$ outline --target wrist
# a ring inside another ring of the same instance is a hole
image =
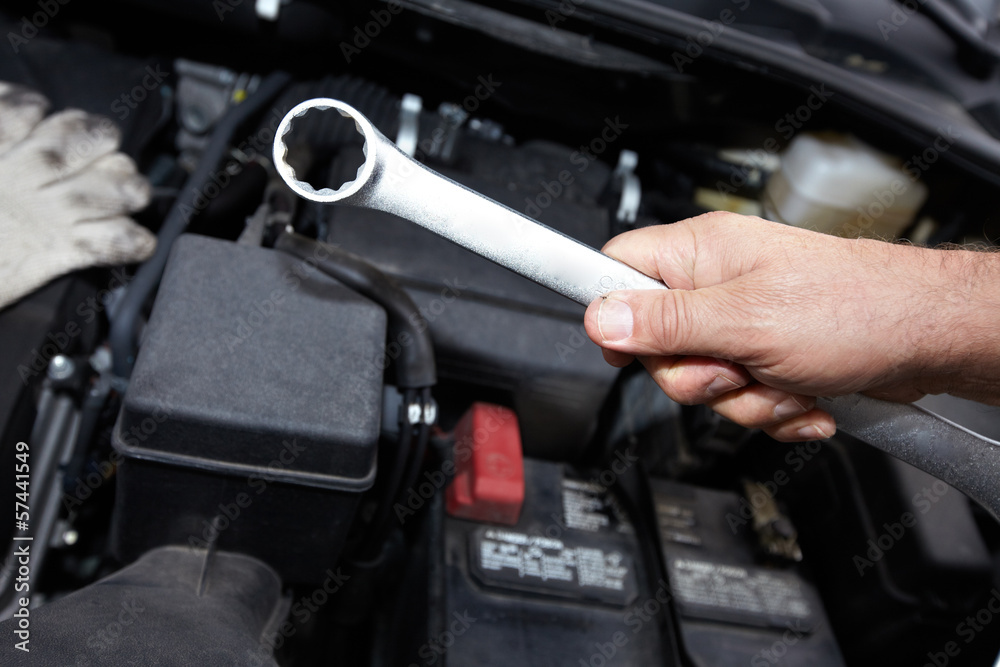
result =
[[[914,346],[917,388],[926,393],[948,393],[994,404],[1000,404],[1000,254],[967,250],[938,250],[910,248],[919,254],[918,294],[914,295],[925,303],[912,311],[916,319],[911,329],[917,332],[917,340]]]

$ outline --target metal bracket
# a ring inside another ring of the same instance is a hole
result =
[[[616,214],[616,218],[619,223],[626,223],[630,224],[636,221],[642,194],[640,179],[634,172],[638,162],[638,155],[632,150],[622,150],[612,177],[621,191],[621,196]]]
[[[419,122],[422,109],[422,98],[413,94],[405,94],[402,99],[400,107],[399,124],[396,140],[397,147],[408,156],[413,157],[416,151],[419,135]]]

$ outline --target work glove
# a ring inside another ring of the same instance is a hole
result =
[[[43,95],[21,86],[0,82],[0,309],[8,305],[59,276],[85,267],[139,262],[151,256],[155,247],[156,237],[127,216],[146,207],[150,198],[150,187],[131,158],[117,151],[121,133],[110,119],[71,109],[45,117],[49,102]]]

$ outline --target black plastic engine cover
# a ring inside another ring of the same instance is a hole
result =
[[[182,544],[205,548],[208,544],[261,558],[289,581],[316,581],[337,558],[361,492],[372,486],[381,413],[382,371],[372,366],[384,348],[386,318],[383,310],[302,261],[277,252],[187,234],[175,242],[114,433],[113,445],[124,458],[119,471],[113,537],[117,554],[127,561],[160,544]]]

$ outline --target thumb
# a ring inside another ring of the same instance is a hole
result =
[[[613,292],[592,302],[585,315],[585,327],[590,338],[602,347],[628,354],[643,356],[694,355],[733,359],[739,357],[746,340],[747,319],[731,306],[732,298],[725,284],[693,290],[634,290]]]

